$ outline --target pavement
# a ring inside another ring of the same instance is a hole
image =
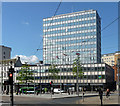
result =
[[[75,101],[73,101],[73,104],[84,104],[86,105],[91,104],[95,104],[100,105],[101,103],[100,97],[99,97],[98,93],[94,92],[86,92],[84,96],[84,97],[83,99],[83,95],[82,91],[79,95],[79,98],[75,93],[70,95],[67,94],[69,93],[55,94],[51,96],[51,94],[46,94],[36,95],[32,94],[24,95],[26,94],[20,95],[14,95],[14,99],[16,97],[21,97],[21,99],[21,101],[24,96],[24,98],[27,97],[31,98],[31,101],[33,97],[36,101],[37,98],[39,100],[40,98],[42,102],[43,101],[45,100],[45,104],[47,100],[48,102],[46,103],[52,103],[56,104],[57,102],[57,104],[61,103],[59,104],[63,103],[63,100],[67,102],[65,103],[68,104],[72,101],[71,100],[75,99]],[[119,102],[120,104],[120,95],[119,97],[117,92],[112,92],[109,98],[106,98],[105,94],[104,92],[103,98],[103,102],[101,102],[105,105],[109,105],[108,106],[112,104],[117,105]],[[3,95],[3,97],[6,97],[11,95]],[[20,99],[18,100],[19,102],[20,100]],[[67,99],[68,98],[70,99]]]
[[[45,93],[47,94],[43,94],[35,95],[37,94],[33,95],[35,94],[26,94],[28,95],[24,94],[18,95],[14,94],[14,96],[18,96],[23,97],[21,96],[26,97],[34,97],[39,98],[52,99],[50,98],[54,99],[65,98],[69,98],[78,97],[78,96],[76,93],[70,94],[70,95],[67,93],[51,94],[53,95],[49,94],[51,93]],[[84,95],[86,97],[94,96],[98,96],[98,93],[94,92],[95,93],[91,92],[86,92]],[[80,98],[81,97],[83,96],[83,93],[81,93],[83,92],[79,93]],[[4,94],[1,96],[11,96],[9,95],[4,95]]]
[[[120,95],[119,97],[117,93],[113,93],[107,98],[104,93],[102,103],[104,105],[109,105],[107,106],[114,105],[118,105],[119,104],[120,106]],[[80,101],[79,100],[77,104],[98,104],[96,105],[101,104],[101,101],[99,96],[95,96],[93,97],[82,99]]]

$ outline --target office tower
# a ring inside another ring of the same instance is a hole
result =
[[[79,54],[80,60],[82,64],[89,63],[100,63],[101,61],[101,20],[96,10],[86,10],[88,11],[83,11],[70,13],[66,14],[58,15],[48,18],[43,19],[43,63],[46,64],[72,64],[75,59],[76,59],[78,54]]]

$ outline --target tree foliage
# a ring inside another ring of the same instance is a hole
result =
[[[26,81],[26,83],[30,82],[34,82],[32,80],[34,79],[32,69],[31,71],[29,65],[26,64],[21,67],[21,70],[18,71],[17,78],[15,78],[21,82],[19,83],[25,83]]]
[[[77,76],[77,66],[78,68],[78,77],[82,77],[84,73],[83,74],[82,67],[80,60],[80,57],[79,56],[74,60],[73,65],[73,69],[72,69],[74,77],[75,76]]]
[[[57,69],[55,64],[54,64],[50,65],[50,67],[48,69],[51,74],[49,75],[53,78],[51,79],[57,79],[58,77],[58,75],[59,69]]]

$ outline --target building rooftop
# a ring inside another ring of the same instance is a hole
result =
[[[111,56],[115,54],[116,53],[110,53],[106,54],[102,54],[102,56]]]
[[[114,53],[102,54],[102,56],[110,56],[118,54],[120,54],[120,51],[117,51]]]
[[[90,9],[92,10],[87,10],[75,12],[63,14],[57,15],[50,17],[42,18],[44,19],[56,17],[62,16],[75,14],[87,12],[95,11],[97,10]]]
[[[2,45],[0,45],[0,47],[2,47],[11,49],[12,48]]]

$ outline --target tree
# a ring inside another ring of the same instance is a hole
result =
[[[74,60],[73,65],[73,69],[72,69],[74,77],[75,76],[77,76],[77,73],[79,78],[80,77],[82,77],[84,73],[83,74],[82,67],[80,60],[80,57],[79,56]],[[77,67],[78,69],[78,73],[77,72]]]
[[[48,69],[51,74],[50,75],[52,79],[57,79],[58,77],[58,75],[59,69],[57,69],[55,64],[54,64],[50,65],[50,67]]]
[[[76,77],[76,86],[78,97],[79,95],[79,91],[78,78],[83,76],[82,67],[80,62],[80,58],[78,54],[78,57],[74,60],[73,65],[73,69],[72,69],[74,77],[75,75]]]
[[[21,70],[18,71],[17,78],[15,78],[21,82],[19,83],[24,83],[24,82],[28,83],[29,82],[34,82],[32,80],[34,79],[32,69],[31,71],[29,65],[26,64],[21,67]]]

